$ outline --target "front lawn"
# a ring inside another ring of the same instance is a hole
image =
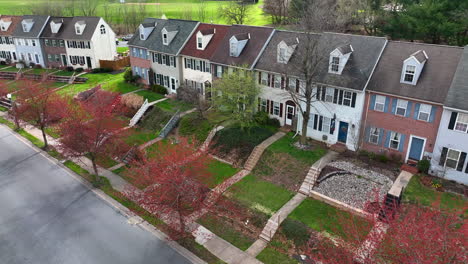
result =
[[[250,246],[255,240],[254,238],[245,236],[243,233],[235,229],[227,220],[222,217],[215,216],[209,213],[198,220],[199,223],[212,232],[218,236],[244,251],[250,247]]]
[[[270,246],[267,246],[257,257],[257,259],[267,264],[295,264],[300,263],[297,261],[292,259],[287,255],[283,253],[280,252],[274,248]]]
[[[312,164],[313,164],[323,156],[326,154],[327,150],[319,145],[314,146],[311,150],[304,150],[296,148],[294,144],[299,138],[292,138],[293,134],[291,132],[274,143],[266,149],[254,170],[253,173],[265,180],[284,187],[292,191],[296,191],[300,187]]]
[[[213,159],[211,163],[209,165],[209,170],[212,175],[212,179],[208,182],[209,188],[213,188],[220,184],[232,176],[236,174],[239,170],[240,169],[235,168],[228,164],[221,162],[217,160]]]
[[[181,113],[182,112],[192,109],[194,107],[190,104],[179,100],[173,99],[169,99],[167,100],[166,100],[157,104],[157,108],[158,107],[168,112],[175,113],[178,109]]]
[[[199,143],[203,143],[206,139],[209,133],[213,128],[213,126],[208,119],[201,118],[197,112],[188,114],[182,117],[179,124],[179,132],[181,136],[188,137],[194,137]]]
[[[123,53],[128,51],[130,49],[127,47],[117,47],[117,52],[119,53]]]
[[[10,66],[12,67],[5,67],[0,69],[0,71],[5,72],[17,72],[20,70],[14,66]]]
[[[465,218],[468,218],[468,200],[462,196],[447,192],[440,192],[426,186],[421,183],[422,175],[414,175],[405,189],[402,197],[404,202],[419,204],[425,206],[435,206],[439,205],[439,208],[443,209],[460,210],[464,211]]]
[[[72,71],[61,70],[56,72],[55,72],[51,75],[60,76],[71,76],[76,72]]]
[[[141,145],[156,138],[159,135],[154,131],[143,128],[133,128],[129,131],[129,135],[125,138],[125,142],[128,144],[132,146],[136,146]]]
[[[277,211],[294,196],[294,193],[271,183],[260,179],[254,175],[250,174],[230,188],[227,194],[228,197],[231,197],[237,200],[247,207],[260,211],[270,216]]]
[[[71,85],[66,89],[59,91],[60,95],[61,94],[75,95],[79,93],[95,87],[100,84],[102,85],[102,89],[105,90],[122,93],[127,93],[138,89],[141,87],[125,82],[123,78],[124,73],[115,74],[107,73],[89,73],[79,76],[85,78],[89,79],[85,83],[81,84],[75,84]]]
[[[339,226],[346,218],[355,221],[358,225],[362,225],[363,235],[367,234],[372,227],[371,224],[364,219],[357,216],[352,215],[348,212],[342,211],[332,206],[320,201],[311,198],[307,198],[287,217],[303,223],[317,231],[325,231],[329,233],[340,237],[346,240],[346,230],[342,230],[346,226]]]
[[[151,102],[159,100],[164,98],[164,96],[160,94],[147,90],[144,90],[136,92],[136,94],[141,96],[148,100],[148,102]]]

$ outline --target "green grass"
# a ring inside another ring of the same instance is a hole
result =
[[[231,187],[227,195],[237,200],[248,207],[262,212],[271,216],[271,215],[277,211],[294,196],[294,193],[269,182],[257,179],[254,175],[250,174],[236,184]]]
[[[71,76],[76,72],[72,71],[61,70],[56,72],[55,72],[51,75],[62,76]]]
[[[414,175],[405,189],[403,195],[403,201],[411,203],[419,204],[425,206],[436,206],[436,204],[440,204],[440,209],[447,209],[464,210],[464,214],[467,219],[468,217],[468,203],[467,199],[463,198],[462,196],[451,193],[445,192],[439,192],[433,189],[429,188],[425,186],[421,183],[421,175]]]
[[[242,233],[238,231],[228,224],[226,220],[221,218],[216,217],[210,214],[207,214],[197,221],[212,232],[235,246],[240,249],[244,251],[248,249],[250,245],[252,245],[255,240],[242,234]]]
[[[162,102],[156,104],[156,106],[164,110],[165,111],[173,113],[177,112],[177,110],[181,110],[179,111],[182,112],[192,109],[193,107],[192,105],[178,100],[173,99],[169,99]]]
[[[159,135],[153,131],[148,130],[143,128],[135,128],[130,134],[130,135],[126,137],[125,142],[131,146],[136,145],[141,145],[156,138]]]
[[[46,129],[45,127],[46,134],[56,139],[60,138],[60,136],[57,132],[53,127],[47,127]]]
[[[0,106],[0,111],[5,112],[9,111],[8,110],[8,109],[2,106]]]
[[[209,165],[209,170],[213,177],[212,178],[208,183],[211,189],[212,188],[213,188],[220,184],[235,174],[240,170],[236,168],[235,168],[228,164],[221,162],[217,160],[213,159],[213,160]]]
[[[127,47],[117,47],[117,52],[119,53],[123,53],[129,50],[129,48]]]
[[[317,231],[325,231],[331,234],[339,236],[345,239],[346,235],[346,230],[343,230],[339,224],[343,222],[340,222],[340,220],[343,216],[348,219],[351,219],[350,213],[342,211],[323,202],[309,198],[301,203],[288,217],[292,219],[296,220],[305,224],[311,228]],[[363,225],[363,230],[367,232],[370,231],[371,226],[364,219],[354,216],[357,222],[357,223]]]
[[[141,90],[143,91],[136,92],[136,94],[141,96],[148,100],[148,102],[151,102],[159,100],[164,98],[164,96],[160,94],[147,90]]]
[[[20,70],[18,69],[14,66],[9,67],[8,68],[6,67],[1,69],[0,71],[7,72],[17,72]]]
[[[298,141],[299,137],[293,138],[293,133],[288,133],[288,134],[271,145],[268,149],[274,152],[279,153],[286,153],[290,155],[296,159],[306,162],[311,165],[321,158],[322,156],[326,154],[327,150],[323,149],[324,148],[318,147],[313,150],[302,150],[297,148],[292,145]]]
[[[182,117],[179,124],[179,132],[181,136],[188,137],[193,137],[200,143],[205,141],[209,133],[213,128],[214,126],[208,119],[200,118],[199,113],[195,112],[189,114]]]
[[[280,252],[271,247],[266,247],[256,258],[266,264],[295,264],[300,263],[297,261],[292,259],[287,255]]]
[[[90,173],[86,170],[82,168],[77,164],[69,160],[68,160],[63,163],[63,164],[68,168],[74,172],[82,176],[90,175],[88,174]]]
[[[124,73],[117,74],[101,73],[88,73],[79,77],[89,78],[84,84],[74,84],[69,86],[65,89],[63,89],[58,92],[59,94],[74,95],[87,90],[95,87],[100,84],[102,85],[102,89],[105,90],[122,93],[127,93],[139,89],[139,87],[129,83],[126,83],[123,78]]]

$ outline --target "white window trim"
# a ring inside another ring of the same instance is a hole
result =
[[[334,95],[334,89],[332,88],[326,87],[325,90],[326,88],[325,97],[325,102],[328,102],[333,103]]]
[[[266,112],[267,112],[268,108],[267,110],[267,100],[262,98],[263,99],[259,99],[261,100],[260,109],[261,111]]]
[[[421,104],[420,107],[418,115],[418,120],[428,122],[430,118],[431,110],[432,106],[425,104]],[[421,117],[421,113],[427,114],[427,119],[422,119]],[[427,111],[422,111],[423,107],[424,106],[428,106],[429,110]]]
[[[343,105],[351,107],[352,103],[352,92],[350,91],[344,91],[343,96]],[[349,98],[346,97],[347,94],[349,94]],[[345,103],[347,100],[349,103],[350,104]]]
[[[378,145],[379,144],[380,136],[381,136],[380,133],[380,129],[379,129],[375,127],[371,127],[370,129],[369,142],[372,144]],[[372,139],[373,137],[376,138],[376,142],[373,142]]]
[[[330,67],[330,71],[333,73],[338,73],[340,69],[340,57],[338,56],[332,56],[331,58]],[[334,62],[334,59],[337,59],[337,63]],[[336,67],[336,70],[333,68]]]
[[[274,88],[281,88],[281,76],[277,75],[274,75]]]
[[[445,168],[457,169],[457,168],[462,151],[461,151],[454,149],[448,148],[447,155],[445,160],[444,167]],[[451,161],[455,161],[454,159],[450,158],[449,157],[450,150],[451,151],[458,152],[458,156],[456,161],[455,163],[455,167],[451,168],[453,167],[447,167],[447,161],[450,159]]]
[[[264,72],[261,72],[261,84],[265,86],[268,86],[268,73]]]
[[[384,112],[385,110],[385,104],[386,98],[385,96],[377,95],[376,96],[376,101],[375,99],[374,109],[375,111]],[[378,98],[383,98],[383,102],[379,102]],[[376,106],[378,105],[382,105],[382,106],[381,110]]]
[[[280,116],[280,111],[281,111],[280,107],[280,103],[278,102],[273,102],[273,114],[277,116]]]
[[[401,142],[401,134],[396,132],[394,132],[392,131],[390,135],[390,140],[389,145],[388,147],[395,150],[399,150],[399,149]],[[394,147],[393,149],[392,145],[392,141],[396,142],[398,143],[395,149]],[[394,139],[395,136],[397,136],[397,140]]]
[[[405,66],[403,76],[402,82],[405,83],[410,84],[414,84],[416,75],[416,71],[417,67],[414,65],[409,64]],[[412,80],[410,81],[405,81],[407,73],[408,75],[412,75]],[[414,69],[412,73],[409,73],[408,71],[408,67],[413,67]]]
[[[323,116],[322,125],[322,132],[330,133],[331,119],[331,118]]]
[[[396,107],[395,111],[395,115],[405,117],[406,115],[406,113],[408,105],[408,101],[407,100],[403,100],[399,99],[398,98]],[[398,110],[400,109],[403,109],[404,113],[402,114],[398,114]],[[401,103],[405,103],[404,106],[400,105]]]
[[[458,113],[456,122],[455,123],[454,130],[460,132],[467,133],[468,131],[468,123],[467,123],[460,121],[460,119],[462,116],[466,116],[468,119],[468,114],[462,113]],[[465,130],[463,130],[457,129],[457,124],[465,125],[466,126]]]

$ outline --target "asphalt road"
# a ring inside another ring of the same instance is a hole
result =
[[[75,179],[65,170],[40,154],[20,140],[7,129],[0,125],[0,263],[11,264],[23,263],[40,264],[88,264],[97,263],[102,264],[173,263],[182,264],[190,262],[163,241],[138,226],[129,225],[127,218],[119,213],[112,207]]]

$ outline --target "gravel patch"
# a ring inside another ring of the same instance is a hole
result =
[[[357,208],[363,209],[367,202],[373,201],[375,197],[375,193],[378,191],[379,199],[382,199],[392,186],[393,182],[386,176],[377,172],[359,167],[350,162],[344,161],[338,161],[327,164],[329,166],[349,172],[348,174],[336,175],[326,179],[315,187],[314,190],[329,197],[340,201]]]

